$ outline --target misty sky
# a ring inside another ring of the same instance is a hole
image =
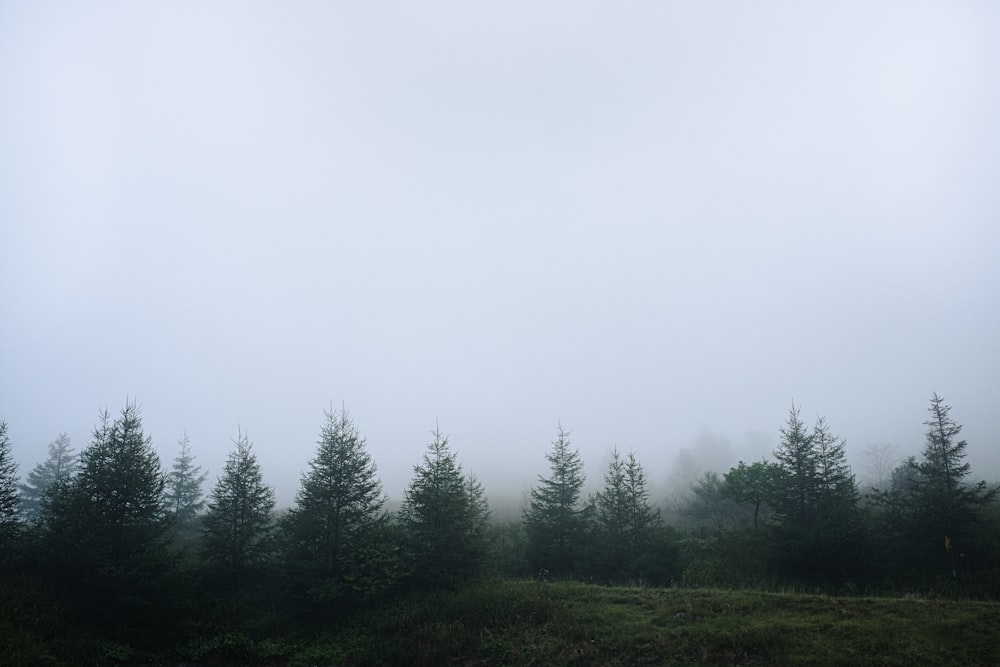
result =
[[[809,423],[822,413],[854,455],[869,443],[894,443],[907,453],[920,451],[931,392],[941,393],[964,429],[973,466],[1000,468],[1000,4],[993,2],[365,2],[0,2],[0,409],[25,474],[61,431],[84,448],[102,407],[114,413],[134,398],[166,464],[185,430],[214,482],[239,426],[248,433],[281,503],[290,502],[318,437],[324,409],[346,405],[367,440],[388,494],[398,500],[438,421],[465,465],[494,493],[520,494],[548,467],[543,457],[561,419],[596,480],[612,445],[636,451],[654,485],[666,481],[678,450],[728,440],[734,457],[757,458],[771,450],[793,399]]]

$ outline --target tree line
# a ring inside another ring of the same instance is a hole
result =
[[[290,508],[279,513],[247,434],[238,430],[218,481],[204,494],[206,474],[197,463],[186,434],[171,467],[165,468],[143,427],[140,406],[129,402],[116,417],[102,412],[88,445],[77,454],[64,434],[50,444],[47,458],[20,480],[5,422],[0,422],[0,562],[5,576],[27,576],[64,602],[84,622],[121,633],[125,641],[154,641],[157,633],[183,632],[184,623],[265,622],[267,608],[278,616],[327,617],[381,603],[403,592],[456,586],[486,574],[656,585],[806,586],[837,593],[886,593],[921,590],[1000,598],[998,490],[970,480],[965,441],[941,396],[932,396],[923,452],[897,466],[885,487],[862,493],[846,461],[845,443],[822,417],[808,426],[793,405],[771,460],[742,462],[723,473],[708,472],[695,484],[691,500],[669,509],[652,501],[643,467],[633,452],[613,450],[597,492],[585,496],[584,463],[561,424],[546,455],[549,470],[538,478],[519,520],[492,520],[486,492],[475,476],[464,470],[446,435],[436,428],[396,512],[389,512],[376,465],[347,409],[325,413],[316,448]]]

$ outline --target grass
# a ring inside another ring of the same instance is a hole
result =
[[[991,665],[1000,664],[1000,603],[890,598],[835,598],[817,595],[709,590],[615,588],[573,583],[494,580],[480,583],[452,594],[438,593],[413,598],[353,621],[329,635],[314,637],[308,652],[293,658],[292,664],[617,665],[717,664],[722,665]]]
[[[136,653],[126,645],[110,644],[78,632],[59,608],[34,595],[32,581],[5,588],[0,609],[0,664],[125,664],[256,665],[299,667],[318,665],[807,665],[1000,665],[1000,602],[920,598],[831,597],[811,594],[676,588],[608,587],[578,583],[491,579],[456,590],[402,596],[382,606],[335,619],[316,619],[308,626],[285,623],[245,631],[230,628],[192,637],[189,646]]]

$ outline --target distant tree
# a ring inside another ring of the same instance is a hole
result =
[[[38,518],[41,512],[42,499],[49,490],[58,482],[68,480],[76,470],[77,457],[70,446],[70,440],[66,433],[61,433],[53,442],[48,445],[48,454],[46,459],[34,467],[28,474],[24,483],[20,485],[23,512],[25,517],[30,520]]]
[[[202,486],[207,477],[207,472],[203,472],[200,466],[195,464],[195,458],[191,451],[189,438],[186,433],[178,442],[180,450],[166,479],[166,503],[173,518],[175,531],[181,534],[189,534],[197,528],[198,513],[205,507],[206,502],[203,497]]]
[[[581,493],[585,478],[582,461],[578,451],[570,448],[569,433],[560,425],[551,450],[546,456],[552,470],[548,479],[539,475],[539,485],[532,490],[529,505],[524,514],[527,542],[527,558],[529,566],[536,572],[546,571],[554,575],[571,575],[577,567],[582,554],[589,509],[580,502]]]
[[[275,496],[273,489],[264,484],[260,467],[247,435],[239,430],[223,471],[209,497],[208,508],[204,516],[202,548],[205,558],[219,569],[221,573],[237,585],[243,582],[247,573],[267,560],[272,551],[273,515]]]
[[[465,476],[454,452],[450,449],[447,437],[436,428],[423,458],[423,464],[414,466],[414,476],[407,490],[399,516],[407,539],[407,553],[412,570],[412,578],[420,584],[448,586],[458,584],[483,572],[486,553],[486,529],[489,512],[483,489],[474,476]]]
[[[897,492],[907,497],[911,495],[916,485],[924,482],[924,477],[916,457],[911,455],[906,458],[897,465],[891,472],[888,479],[888,489],[886,490]]]
[[[692,493],[688,502],[682,506],[680,515],[685,518],[698,533],[705,537],[710,527],[712,533],[718,535],[725,529],[736,524],[742,509],[738,503],[726,493],[724,478],[714,471],[705,471],[692,487]]]
[[[738,503],[753,507],[753,530],[757,531],[759,527],[762,509],[766,508],[767,504],[774,494],[774,487],[781,469],[775,464],[765,461],[756,462],[748,464],[741,461],[724,475],[723,493]]]
[[[19,501],[17,465],[13,457],[12,445],[8,435],[8,427],[5,421],[0,420],[0,561],[6,560],[9,556],[15,540],[19,532],[21,523],[19,508]]]
[[[78,471],[72,477],[57,479],[52,490],[42,498],[42,526],[50,562],[49,573],[57,577],[61,585],[78,593],[90,616],[103,617],[110,623],[126,625],[137,621],[155,608],[172,564],[165,554],[169,521],[164,497],[165,477],[150,437],[144,433],[140,409],[137,403],[127,403],[114,421],[105,409],[94,431],[91,444],[80,453]]]
[[[965,460],[967,441],[957,439],[963,427],[950,418],[950,408],[936,392],[931,398],[930,419],[924,423],[928,428],[922,458],[916,465],[918,475],[911,479],[915,529],[926,538],[923,542],[924,549],[937,551],[940,562],[950,562],[954,555],[953,550],[967,550],[972,547],[982,511],[996,497],[997,489],[989,489],[985,481],[972,484],[965,482],[971,470],[970,464]]]
[[[303,477],[294,507],[289,510],[282,524],[286,567],[299,588],[313,601],[325,603],[347,601],[375,593],[391,584],[397,576],[393,543],[387,538],[388,516],[384,509],[385,501],[375,463],[366,449],[365,442],[345,408],[337,412],[326,412],[315,457],[309,463],[309,469]]]
[[[901,458],[898,446],[888,443],[868,444],[860,454],[863,468],[867,473],[866,480],[868,485],[878,489],[885,490],[893,470],[899,465]]]

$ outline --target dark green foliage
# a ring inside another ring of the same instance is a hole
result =
[[[203,509],[206,503],[203,496],[202,487],[208,472],[202,472],[201,467],[195,464],[195,460],[190,448],[190,440],[186,434],[178,443],[180,450],[166,479],[166,502],[172,517],[175,531],[182,535],[189,535],[197,528],[199,512]]]
[[[773,502],[777,522],[771,529],[774,540],[774,558],[793,578],[798,577],[834,588],[855,576],[855,568],[863,560],[856,487],[846,460],[844,442],[832,434],[824,418],[820,417],[810,433],[799,417],[799,410],[793,406],[785,426],[781,428],[781,439],[775,454],[779,467],[773,486],[774,490]]]
[[[80,455],[78,471],[75,476],[56,480],[54,490],[43,499],[42,515],[49,539],[75,561],[86,563],[85,574],[95,576],[110,575],[128,572],[140,566],[143,556],[163,542],[168,525],[164,494],[165,481],[159,458],[150,439],[143,431],[140,408],[131,402],[123,408],[119,417],[112,422],[107,411],[102,413],[91,443]]]
[[[380,591],[395,581],[397,570],[393,540],[389,539],[388,517],[383,508],[386,501],[374,462],[365,447],[365,442],[346,410],[342,409],[336,413],[326,412],[316,454],[302,480],[295,506],[289,510],[282,523],[282,536],[286,568],[296,588],[316,602],[334,602],[366,597]]]
[[[552,443],[552,450],[545,456],[551,467],[550,478],[539,476],[539,485],[532,490],[530,502],[524,516],[527,538],[527,563],[533,574],[564,576],[572,574],[578,567],[583,551],[589,508],[580,505],[580,497],[585,478],[583,471],[583,464],[578,451],[570,449],[569,434],[560,424],[556,439]]]
[[[738,465],[725,474],[722,492],[736,502],[753,508],[752,526],[755,532],[759,529],[760,523],[769,513],[767,504],[775,494],[775,486],[781,472],[779,465],[765,461],[755,462],[749,465],[740,460]],[[765,517],[760,516],[763,509]]]
[[[624,459],[615,447],[604,476],[604,488],[596,494],[593,502],[595,523],[593,571],[603,579],[614,581],[628,581],[648,577],[652,564],[646,556],[653,547],[655,534],[661,523],[660,512],[651,507],[643,468],[632,452]]]
[[[159,458],[150,439],[143,431],[140,408],[133,402],[123,408],[119,417],[112,422],[107,411],[102,413],[91,444],[81,452],[78,473],[67,480],[56,482],[55,489],[44,497],[42,509],[44,544],[52,575],[64,588],[73,592],[91,618],[101,618],[123,627],[132,626],[157,615],[157,600],[161,598],[172,564],[165,551],[169,522],[163,494],[165,482]]]
[[[236,446],[230,453],[223,471],[210,495],[207,511],[203,519],[202,551],[206,560],[215,566],[224,577],[239,583],[249,571],[265,562],[272,553],[275,497],[273,489],[264,484],[260,467],[246,433],[238,432],[237,438],[231,442]]]
[[[680,514],[699,535],[717,534],[739,523],[740,516],[745,509],[726,492],[725,479],[714,471],[706,471],[691,488],[692,496],[681,506]]]
[[[781,470],[778,482],[775,486],[774,509],[777,516],[784,524],[798,527],[806,525],[813,513],[817,480],[818,456],[813,444],[813,440],[800,417],[800,410],[793,405],[786,423],[780,430],[781,436],[778,447],[774,453]]]
[[[989,489],[984,481],[973,484],[965,482],[971,470],[969,462],[965,461],[967,441],[957,439],[963,427],[950,418],[950,406],[945,405],[942,398],[934,393],[929,410],[931,417],[925,424],[928,428],[923,456],[916,466],[918,475],[910,480],[914,523],[913,534],[923,537],[918,551],[927,555],[928,566],[937,570],[955,569],[956,554],[963,554],[966,559],[975,557],[980,538],[977,534],[983,510],[997,494],[997,489]]]
[[[816,452],[817,465],[816,474],[816,496],[817,508],[821,514],[839,511],[846,507],[853,507],[857,499],[857,490],[852,473],[846,461],[845,442],[833,435],[824,417],[819,417],[812,431],[812,444]]]
[[[8,427],[5,421],[0,420],[0,562],[6,561],[11,555],[12,550],[21,528],[21,519],[19,507],[20,501],[18,490],[18,483],[17,464],[13,457],[12,445],[8,435]]]
[[[43,496],[59,482],[67,480],[74,474],[77,464],[77,457],[70,446],[70,438],[63,432],[53,442],[48,445],[48,454],[46,459],[34,467],[28,474],[24,483],[20,486],[22,502],[22,510],[26,518],[30,520],[36,519],[40,515]]]
[[[436,430],[423,458],[423,464],[414,467],[414,476],[407,490],[399,518],[407,539],[407,557],[412,580],[422,585],[454,585],[481,574],[484,570],[486,555],[486,527],[489,511],[482,487],[474,477],[464,475],[456,453],[449,448],[447,437]]]

